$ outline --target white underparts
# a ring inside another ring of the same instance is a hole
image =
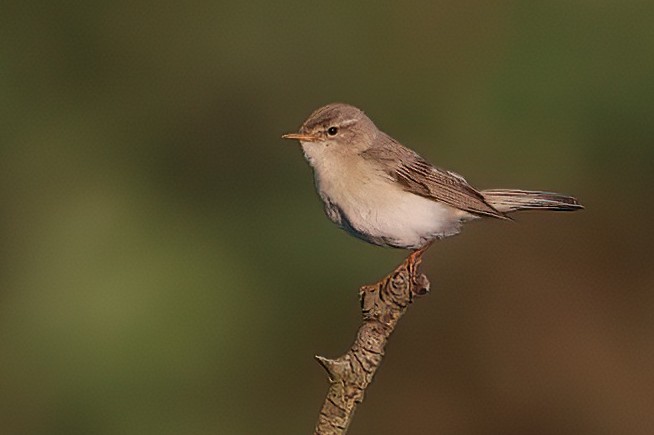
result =
[[[353,235],[374,244],[403,248],[416,249],[423,246],[431,240],[458,234],[461,222],[475,218],[472,215],[442,203],[405,191],[398,183],[368,164],[366,160],[349,158],[337,154],[337,149],[331,150],[322,144],[302,143],[307,159],[313,167],[317,189],[325,205],[326,213],[331,220]],[[323,158],[325,153],[331,153],[328,159]]]

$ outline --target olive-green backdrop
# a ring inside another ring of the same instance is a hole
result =
[[[406,253],[367,245],[338,230],[324,217],[298,143],[280,140],[280,135],[295,130],[314,108],[337,100],[363,107],[377,125],[436,164],[461,173],[478,188],[509,187],[558,191],[578,196],[587,210],[573,214],[522,214],[513,222],[488,221],[469,223],[462,235],[437,243],[426,256],[424,269],[432,279],[433,293],[413,306],[392,338],[384,362],[353,422],[351,434],[649,434],[654,426],[654,244],[652,226],[654,175],[654,3],[642,1],[289,1],[6,1],[0,11],[0,432],[4,434],[227,434],[309,434],[327,389],[326,377],[312,355],[338,356],[349,346],[359,321],[357,288],[388,273]]]

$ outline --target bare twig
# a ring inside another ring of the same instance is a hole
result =
[[[319,435],[346,434],[357,405],[363,401],[365,392],[382,360],[385,346],[389,337],[414,297],[426,294],[429,290],[429,282],[426,276],[417,271],[421,260],[420,255],[409,257],[394,271],[375,284],[361,287],[360,292],[363,322],[351,347],[344,355],[336,359],[330,359],[320,356],[315,357],[326,370],[331,384],[316,424],[315,434]]]

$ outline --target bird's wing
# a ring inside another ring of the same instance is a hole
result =
[[[464,178],[455,173],[437,168],[422,159],[417,159],[410,162],[403,162],[395,171],[396,180],[403,185],[405,190],[449,205],[474,214],[490,216],[500,218],[506,218],[506,216],[487,203],[482,194],[469,185]]]
[[[494,217],[504,219],[509,219],[506,215],[496,209],[486,202],[482,194],[468,184],[464,178],[456,173],[435,167],[414,152],[401,145],[389,136],[385,135],[384,141],[377,142],[382,146],[376,146],[364,151],[361,155],[365,158],[381,163],[380,168],[391,178],[400,184],[407,191],[451,206],[474,214]]]

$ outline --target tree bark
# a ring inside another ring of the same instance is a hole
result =
[[[354,342],[349,350],[339,358],[331,359],[320,356],[315,357],[328,373],[330,386],[318,418],[315,430],[316,435],[346,434],[357,406],[363,401],[366,389],[371,382],[382,361],[387,340],[394,330],[398,322],[415,296],[420,296],[428,293],[430,284],[426,276],[417,271],[421,261],[420,254],[409,257],[391,273],[375,284],[362,286],[360,292],[363,321],[358,331]]]

